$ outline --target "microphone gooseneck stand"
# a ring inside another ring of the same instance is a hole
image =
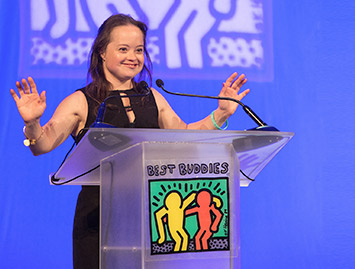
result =
[[[230,101],[235,102],[242,106],[243,109],[249,116],[258,126],[258,127],[249,130],[275,131],[279,131],[279,130],[272,126],[267,125],[264,121],[262,121],[252,109],[238,100],[233,98],[227,97],[213,96],[199,95],[182,93],[174,92],[169,91],[164,88],[164,83],[161,79],[157,79],[155,84],[165,92],[169,94],[181,96],[192,97],[204,98],[222,100],[226,100]]]

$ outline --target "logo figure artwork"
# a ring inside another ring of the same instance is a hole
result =
[[[66,77],[70,74],[75,77],[82,78],[86,73],[88,56],[93,40],[98,28],[104,20],[113,14],[120,13],[129,14],[136,19],[142,20],[148,25],[147,48],[154,66],[154,74],[174,78],[193,78],[204,79],[212,76],[224,78],[226,72],[234,72],[237,67],[240,72],[247,72],[249,80],[267,81],[272,79],[272,64],[271,8],[271,1],[251,0],[167,0],[163,1],[153,0],[104,0],[100,1],[88,0],[63,1],[57,0],[21,0],[21,36],[21,68],[32,73],[39,71],[35,76],[56,77],[63,71]]]
[[[174,252],[181,251],[186,251],[188,244],[188,234],[183,226],[184,226],[185,211],[187,206],[193,201],[195,197],[195,193],[191,193],[188,197],[183,200],[182,201],[181,194],[175,191],[172,191],[167,195],[162,208],[155,212],[155,217],[158,228],[159,239],[157,240],[158,244],[165,243],[166,239],[164,227],[164,223],[168,224],[167,225],[168,231],[172,238],[175,244],[174,248]]]
[[[228,178],[206,178],[208,179],[178,180],[149,180],[150,214],[151,248],[151,255],[189,252],[206,251],[229,250],[229,233]]]
[[[219,209],[221,206],[221,199],[215,196],[207,189],[201,189],[196,196],[196,206],[186,211],[186,215],[197,214],[198,217],[199,229],[194,239],[195,241],[195,250],[201,250],[201,245],[202,243],[202,249],[208,250],[208,242],[209,238],[213,235],[213,233],[218,231],[218,226],[220,223],[223,213]]]

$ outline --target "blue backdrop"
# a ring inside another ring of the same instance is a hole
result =
[[[268,7],[264,23],[268,36],[263,36],[267,55],[264,60],[267,70],[258,73],[250,68],[251,81],[247,82],[251,92],[243,101],[251,107],[267,122],[284,131],[295,131],[295,137],[265,169],[249,187],[241,189],[241,216],[242,268],[353,268],[355,264],[355,210],[354,155],[355,143],[353,137],[355,126],[353,122],[355,93],[352,88],[355,83],[354,66],[355,23],[353,18],[355,13],[355,1],[327,1],[315,0],[283,1],[276,0],[272,3],[264,0],[264,6]],[[19,22],[31,11],[18,0],[0,2],[1,103],[0,110],[3,120],[0,129],[0,268],[71,268],[71,235],[74,210],[79,187],[68,186],[56,187],[49,185],[48,174],[56,170],[71,144],[70,139],[52,152],[35,158],[23,144],[22,121],[9,92],[15,85],[16,80],[32,74],[26,63],[23,48],[32,46]],[[85,85],[87,77],[73,77],[72,72],[66,78],[65,67],[56,78],[40,76],[41,72],[47,72],[44,67],[35,70],[39,89],[47,91],[47,108],[41,121],[42,125],[48,120],[61,100],[76,89]],[[174,78],[168,74],[166,80],[158,66],[158,75],[165,80],[166,87],[172,90],[214,95],[219,93],[223,79],[203,76],[201,71],[194,78]],[[209,114],[218,105],[213,101],[204,101],[166,96],[171,105],[186,122],[195,121]],[[241,130],[254,127],[254,123],[240,109],[230,120],[230,130]],[[242,67],[235,70],[241,69],[248,77],[248,69]],[[230,68],[225,68],[225,78],[230,74]],[[38,16],[42,15],[39,9]]]

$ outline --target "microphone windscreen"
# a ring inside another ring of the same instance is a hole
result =
[[[145,82],[144,80],[140,82],[139,85],[140,87],[144,89],[149,88],[147,82]]]
[[[156,82],[156,84],[160,89],[163,85],[164,87],[164,83],[161,79],[157,79]]]
[[[142,80],[139,84],[140,89],[142,90],[142,94],[147,95],[148,95],[150,91],[150,87],[148,86],[147,82],[143,80],[143,82]]]

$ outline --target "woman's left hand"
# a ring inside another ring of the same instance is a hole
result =
[[[247,89],[241,92],[239,92],[242,86],[246,83],[247,79],[246,79],[244,74],[241,74],[238,78],[238,74],[235,72],[223,83],[223,87],[219,95],[221,97],[227,97],[231,98],[236,99],[239,101],[243,99],[250,91],[250,89]],[[221,110],[228,115],[232,115],[235,111],[238,105],[236,102],[225,100],[219,100],[219,109]]]

